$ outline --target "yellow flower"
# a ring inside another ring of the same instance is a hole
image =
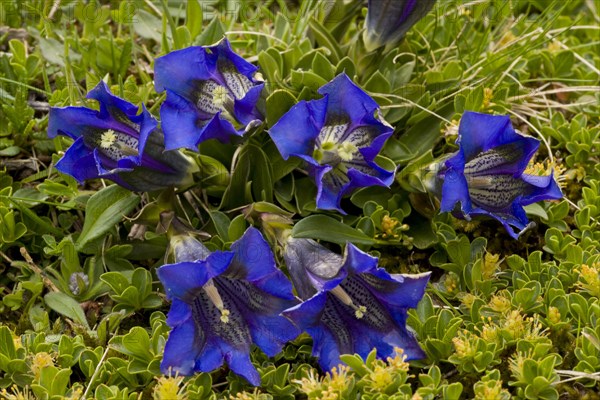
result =
[[[185,385],[180,388],[180,386],[183,380],[183,377],[172,377],[162,376],[157,378],[157,383],[154,389],[154,400],[183,400],[187,398],[183,393]]]
[[[49,366],[54,366],[54,362],[52,357],[49,353],[41,352],[34,355],[32,359],[31,366],[31,372],[33,373],[35,381],[39,381],[42,369],[43,369]]]

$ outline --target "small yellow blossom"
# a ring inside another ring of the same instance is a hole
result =
[[[371,386],[375,389],[379,391],[384,391],[393,381],[393,377],[391,371],[383,365],[376,365],[373,369],[369,374],[368,378],[371,383]]]
[[[473,335],[469,332],[465,330],[457,336],[452,339],[455,350],[456,355],[460,358],[469,358],[474,357],[477,353],[477,348],[472,345],[471,340]]]
[[[470,293],[464,293],[460,298],[461,303],[470,309],[477,298],[478,297]]]
[[[40,376],[42,369],[43,369],[49,366],[53,366],[54,362],[52,357],[49,353],[41,352],[34,355],[32,359],[31,366],[31,372],[33,373],[35,381],[39,381]]]
[[[381,228],[382,232],[381,237],[385,238],[390,237],[397,238],[400,236],[394,232],[399,222],[396,218],[391,217],[388,215],[384,215],[381,221]]]
[[[21,391],[17,385],[13,384],[11,387],[11,392],[8,392],[7,389],[2,389],[0,392],[0,396],[2,396],[2,399],[11,400],[33,400],[36,398],[29,390],[27,386]]]
[[[493,90],[490,88],[484,88],[483,108],[487,108],[490,106],[492,98],[493,98]]]
[[[157,383],[154,389],[154,400],[182,400],[188,398],[183,393],[185,385],[180,388],[180,386],[183,380],[183,377],[178,377],[162,376],[157,378]]]
[[[595,263],[589,266],[583,263],[579,269],[579,280],[578,285],[582,290],[587,292],[593,296],[600,297],[600,263]]]
[[[394,350],[395,354],[394,357],[388,357],[387,360],[388,364],[396,371],[402,371],[406,372],[409,368],[409,364],[405,361],[406,357],[402,348],[395,347]]]
[[[550,306],[548,310],[548,320],[553,324],[558,324],[561,320],[561,316],[560,312],[557,307],[551,306]]]
[[[522,314],[517,310],[512,310],[508,315],[504,323],[503,328],[509,335],[513,339],[522,338],[526,328],[526,322]]]
[[[504,313],[510,310],[511,306],[511,300],[506,297],[502,294],[500,294],[492,296],[488,305],[491,309],[499,313]]]
[[[486,253],[483,260],[482,277],[487,280],[493,277],[497,270],[499,264],[500,256],[499,254]]]

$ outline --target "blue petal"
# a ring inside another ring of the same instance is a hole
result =
[[[327,301],[327,292],[319,292],[309,299],[300,304],[283,311],[282,314],[296,324],[301,329],[305,330],[311,326],[320,324],[321,317]]]
[[[264,87],[264,84],[260,84],[251,88],[243,99],[237,100],[236,98],[234,105],[234,113],[236,118],[241,124],[246,125],[252,121],[257,119],[262,120],[264,116],[261,115],[256,108],[256,105],[261,96],[262,91]]]
[[[313,348],[312,355],[319,358],[318,359],[319,364],[324,371],[331,371],[334,367],[338,367],[342,363],[340,359],[340,352],[336,338],[331,330],[322,325],[320,326],[314,326],[307,329],[307,331],[313,339]]]
[[[323,95],[327,95],[327,115],[332,118],[338,118],[343,115],[348,118],[352,125],[360,125],[364,118],[368,115],[372,116],[379,107],[377,104],[369,95],[356,85],[351,80],[345,73],[341,73],[330,82],[319,89],[318,92]]]
[[[134,133],[134,132],[127,120],[127,119],[137,124],[141,123],[142,117],[137,115],[138,107],[131,103],[112,94],[106,83],[101,80],[96,87],[87,94],[86,98],[97,100],[100,105],[99,117],[102,119],[114,119],[128,126],[130,129],[122,131],[130,133]]]
[[[163,284],[168,298],[177,298],[188,301],[197,295],[207,281],[219,275],[225,271],[229,265],[234,255],[232,252],[213,252],[205,261],[189,262],[182,262],[174,264],[168,264],[164,265],[157,270],[157,275]]]
[[[462,171],[458,171],[453,168],[449,168],[445,173],[442,189],[442,194],[440,212],[449,212],[453,211],[457,203],[461,202],[461,208],[463,212],[468,214],[471,210],[472,206],[469,194],[467,181]]]
[[[238,72],[242,74],[251,79],[258,68],[244,59],[233,51],[228,40],[223,38],[216,46],[209,47],[212,52],[217,55],[218,58],[221,58],[233,63]]]
[[[529,221],[522,206],[514,202],[511,209],[503,212],[492,212],[479,208],[474,208],[471,212],[472,216],[478,215],[492,217],[501,223],[507,232],[513,239],[517,239],[527,226]],[[516,232],[513,227],[517,229]]]
[[[378,258],[374,257],[363,251],[359,249],[351,243],[347,243],[346,249],[344,267],[350,274],[357,274],[361,273],[370,272],[377,268]]]
[[[507,142],[498,139],[506,135],[510,136],[510,132],[516,134],[512,128],[511,122],[509,116],[500,116],[466,111],[463,115],[460,121],[459,130],[459,144],[466,160],[470,160],[478,154],[489,149]]]
[[[299,329],[287,319],[278,315],[269,315],[253,314],[255,315],[247,320],[249,326],[253,341],[267,356],[272,357],[278,354],[286,343],[296,338],[300,333]],[[283,311],[280,308],[279,312]]]
[[[524,136],[517,133],[514,129],[508,116],[500,116],[471,112],[465,112],[461,119],[459,130],[459,140],[460,148],[464,155],[466,161],[472,159],[482,152],[507,144],[515,143],[520,154],[513,173],[516,178],[525,170],[530,159],[539,147],[539,141],[533,138]]]
[[[386,335],[385,340],[393,347],[398,347],[402,348],[407,361],[426,358],[425,352],[423,351],[413,333],[412,333],[407,329],[406,324],[407,313],[405,308],[399,307],[389,306],[389,310],[397,328],[393,331]]]
[[[316,204],[317,208],[324,210],[335,210],[346,216],[345,211],[341,208],[340,204],[343,194],[343,186],[340,187],[329,184],[329,181],[325,179],[327,174],[331,172],[333,167],[327,165],[310,168],[309,171],[311,177],[312,177],[317,185],[317,191]]]
[[[83,137],[79,137],[67,150],[62,158],[61,158],[56,165],[57,170],[63,173],[73,176],[80,184],[87,179],[97,178],[99,174],[94,153],[87,148],[84,143]]]
[[[270,247],[260,232],[255,227],[249,227],[242,237],[231,245],[231,250],[235,253],[235,257],[226,273],[229,278],[244,279],[252,282],[255,286],[268,293],[283,299],[294,299],[292,291],[292,285],[282,272],[276,266],[275,259]]]
[[[425,272],[427,273],[415,274],[391,274],[390,276],[394,281],[399,283],[393,291],[388,291],[388,287],[378,288],[377,292],[373,291],[374,294],[385,304],[390,304],[401,307],[412,308],[416,308],[423,297],[426,289],[427,284],[431,276],[431,272]]]
[[[217,76],[216,69],[216,58],[208,55],[203,47],[195,46],[171,52],[163,56],[156,59],[154,65],[155,75],[154,79],[157,92],[161,92],[168,89],[190,99],[194,99],[194,94],[197,89],[197,82],[215,78]]]
[[[249,353],[247,350],[239,350],[230,346],[224,346],[224,357],[231,370],[237,374],[247,379],[250,384],[258,387],[261,383],[261,379],[259,374],[255,367],[252,364],[250,360]]]
[[[359,151],[363,156],[366,161],[373,161],[380,152],[388,138],[393,134],[394,129],[391,127],[382,123],[371,115],[367,115],[363,121],[363,122],[368,124],[369,129],[374,130],[376,135],[368,146],[369,147],[360,148]]]
[[[151,133],[157,128],[158,124],[157,120],[152,116],[142,103],[142,112],[139,117],[140,117],[140,125],[138,149],[138,163],[141,163],[143,158],[146,145]],[[156,162],[157,166],[162,167],[161,163]],[[149,165],[145,165],[151,168],[156,166],[154,165]]]
[[[222,350],[222,346],[217,338],[212,340],[209,339],[203,347],[201,351],[196,358],[195,371],[209,373],[221,367],[225,361],[224,356]]]
[[[563,198],[563,194],[560,187],[554,178],[552,174],[548,176],[537,176],[524,174],[520,177],[533,187],[531,193],[522,196],[520,202],[523,206],[544,200],[558,200]]]
[[[325,115],[327,107],[327,98],[308,102],[302,101],[295,105],[285,114],[280,119],[269,131],[270,136],[284,159],[286,160],[292,155],[312,155],[314,148],[314,142],[325,122]]]
[[[56,108],[52,107],[49,112],[48,127],[48,137],[53,138],[59,135],[64,135],[76,139],[80,137],[94,128],[104,130],[114,128],[114,125],[107,121],[100,119],[97,111],[82,107],[72,107]]]
[[[160,110],[161,121],[165,137],[165,146],[166,150],[172,150],[180,148],[187,148],[191,150],[197,151],[198,144],[206,140],[213,139],[217,139],[223,142],[228,142],[232,136],[239,136],[239,134],[231,124],[232,123],[220,119],[219,114],[207,117],[199,112],[197,107],[188,100],[167,89],[167,97]]]
[[[175,327],[180,325],[190,319],[191,315],[191,309],[188,303],[182,301],[176,298],[172,299],[171,307],[168,313],[166,323],[171,327]]]
[[[294,287],[302,299],[308,299],[318,291],[328,290],[338,285],[345,278],[346,273],[342,268],[342,257],[321,245],[312,239],[296,238],[290,238],[286,245],[284,253],[284,259]]]
[[[350,180],[349,184],[344,187],[344,194],[353,192],[352,191],[356,188],[375,186],[383,186],[388,187],[393,183],[395,171],[388,171],[381,168],[375,164],[371,164],[370,166],[373,170],[373,175],[367,174],[360,170],[351,167],[348,171],[348,176]]]
[[[161,364],[161,371],[165,374],[170,374],[191,375],[195,367],[197,357],[203,344],[197,340],[196,329],[193,319],[188,319],[185,323],[173,328],[166,343]]]

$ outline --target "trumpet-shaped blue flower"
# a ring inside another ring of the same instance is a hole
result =
[[[562,198],[561,190],[552,175],[546,176],[531,175],[524,173],[530,160],[539,147],[539,141],[531,137],[524,136],[514,131],[509,116],[496,116],[472,112],[466,112],[462,117],[459,128],[459,151],[446,161],[438,175],[441,186],[441,212],[454,212],[459,202],[462,215],[467,219],[475,215],[491,216],[501,222],[511,237],[517,238],[530,223],[522,206],[543,200]]]
[[[165,374],[171,370],[185,376],[195,372],[210,372],[220,367],[225,361],[234,372],[242,376],[255,386],[260,385],[260,377],[250,360],[251,344],[255,344],[269,356],[277,354],[286,342],[295,338],[299,333],[298,329],[286,319],[279,315],[282,311],[296,303],[289,280],[276,268],[273,253],[259,231],[250,227],[243,236],[231,246],[231,251],[219,251],[211,253],[203,244],[186,234],[173,236],[171,240],[177,263],[164,265],[156,271],[172,304],[166,322],[172,329],[165,347],[161,369]]]
[[[270,135],[285,160],[294,155],[307,162],[310,174],[316,182],[318,188],[317,201],[317,208],[343,211],[340,207],[341,198],[356,188],[376,185],[388,186],[392,183],[395,171],[388,171],[377,165],[374,160],[386,141],[393,134],[393,129],[379,116],[377,103],[342,73],[317,91],[325,97],[318,100],[300,102],[291,108],[270,130]]]
[[[313,337],[313,355],[318,357],[323,370],[330,370],[339,364],[341,354],[358,354],[365,358],[373,348],[377,348],[377,356],[384,359],[393,356],[395,347],[402,348],[408,360],[424,358],[425,354],[414,337],[406,328],[407,309],[416,307],[423,295],[429,278],[429,273],[417,275],[390,274],[377,266],[378,259],[363,252],[351,244],[347,245],[344,259],[310,239],[292,239],[288,241],[285,251],[286,264],[299,295],[306,301],[282,313],[300,327]]]
[[[363,40],[367,51],[372,51],[382,46],[386,46],[387,51],[397,44],[411,27],[427,14],[434,4],[436,0],[369,0],[366,21],[366,29],[363,34]]]
[[[161,119],[167,149],[188,148],[196,151],[199,143],[209,139],[217,139],[223,142],[229,141],[232,136],[241,136],[249,129],[261,123],[263,116],[257,107],[264,84],[258,82],[254,77],[257,68],[232,51],[229,42],[225,39],[215,46],[203,47],[195,46],[172,52],[155,60],[155,86],[158,93],[166,90],[167,96],[160,110]]]
[[[51,108],[49,113],[48,136],[53,138],[60,134],[72,138],[76,141],[67,150],[56,166],[59,171],[72,176],[81,183],[87,179],[100,178],[109,179],[131,190],[140,191],[151,191],[173,186],[192,184],[192,173],[197,167],[190,159],[178,151],[165,151],[162,133],[157,127],[158,123],[142,104],[142,113],[138,115],[138,107],[112,94],[106,84],[102,81],[86,96],[99,102],[100,107],[99,111],[83,107]]]

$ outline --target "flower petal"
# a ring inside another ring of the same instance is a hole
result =
[[[285,161],[292,155],[304,154],[311,155],[314,149],[314,141],[323,126],[325,122],[325,115],[327,107],[327,98],[325,98],[308,102],[302,101],[295,105],[285,114],[280,119],[269,131],[271,137]]]
[[[226,361],[232,371],[241,376],[247,379],[249,383],[255,386],[259,386],[261,383],[261,378],[258,372],[251,362],[248,351],[239,350],[233,347],[227,346],[224,355]]]
[[[119,127],[109,120],[100,119],[98,111],[93,110],[83,107],[72,107],[56,108],[52,107],[49,112],[48,127],[48,137],[53,138],[59,135],[64,135],[76,139],[86,134],[94,134],[101,130],[116,129]]]
[[[460,202],[462,211],[467,214],[471,211],[472,207],[469,192],[468,184],[465,175],[453,168],[449,168],[445,173],[444,180],[442,187],[442,194],[440,212],[452,212],[455,208],[456,204]]]
[[[243,279],[252,282],[255,286],[268,293],[281,298],[290,300],[294,299],[291,283],[285,276],[276,266],[275,259],[270,247],[260,232],[260,231],[253,227],[249,227],[246,231],[243,236],[231,245],[231,250],[236,254],[233,260],[225,275],[230,278]]]
[[[513,143],[517,145],[511,151],[518,151],[521,157],[517,161],[513,172],[515,177],[519,176],[525,169],[530,159],[539,147],[539,141],[533,138],[518,134],[514,129],[508,116],[492,115],[473,112],[465,112],[462,117],[459,128],[459,138],[460,148],[464,155],[466,161],[473,159],[480,153],[504,145]]]
[[[222,351],[222,345],[216,340],[208,340],[196,358],[195,371],[209,373],[219,368],[224,364],[225,358]]]
[[[238,121],[243,125],[247,125],[255,120],[261,120],[265,117],[257,110],[256,105],[260,98],[265,84],[259,84],[251,88],[242,99],[238,100],[236,98],[234,105],[234,113]]]
[[[127,101],[112,94],[106,83],[102,80],[87,94],[86,98],[97,100],[100,106],[99,118],[105,120],[113,120],[117,121],[127,128],[123,129],[124,127],[119,128],[120,131],[137,136],[137,131],[135,125],[139,125],[144,117],[137,115],[139,107]]]
[[[523,195],[519,202],[523,205],[528,205],[543,200],[558,200],[563,198],[564,196],[560,187],[554,178],[553,174],[546,176],[538,176],[523,174],[520,179],[532,186],[531,193]]]
[[[426,15],[433,6],[436,0],[369,0],[366,21],[366,29],[363,34],[363,38],[367,51],[372,51],[382,46],[386,45],[386,51],[398,43],[407,31],[418,21]]]
[[[284,259],[294,287],[302,299],[307,299],[313,295],[318,291],[328,290],[338,285],[345,278],[346,273],[342,268],[343,261],[341,256],[333,252],[311,239],[297,238],[290,238],[286,245],[284,253]]]
[[[79,183],[83,183],[87,179],[97,178],[99,174],[96,157],[95,158],[94,153],[87,148],[82,137],[79,137],[67,150],[62,158],[58,162],[56,165],[57,170],[63,173],[73,176]]]
[[[161,364],[161,372],[164,374],[170,374],[191,375],[194,371],[197,357],[204,343],[198,341],[194,320],[190,318],[185,322],[178,326],[172,329],[167,340],[164,351],[163,358]]]
[[[233,252],[213,252],[205,261],[189,262],[183,262],[164,265],[157,270],[157,275],[163,284],[168,298],[178,298],[189,303],[202,289],[202,286],[211,279],[221,274],[226,270],[234,256]]]
[[[191,309],[188,303],[182,301],[176,298],[172,299],[171,307],[167,315],[167,324],[171,327],[175,327],[180,325],[188,320],[191,316]]]
[[[216,58],[212,56],[207,55],[205,48],[198,46],[192,46],[184,49],[173,51],[155,60],[154,67],[155,74],[154,78],[156,91],[161,92],[167,89],[186,97],[193,100],[197,87],[197,82],[212,79],[217,75],[216,70]]]
[[[339,118],[339,116],[343,116],[349,119],[352,126],[362,125],[362,122],[365,116],[373,116],[375,112],[379,107],[377,103],[365,92],[355,84],[352,81],[345,73],[341,73],[330,82],[319,89],[318,93],[328,97],[327,108],[327,114],[328,118]],[[329,124],[326,120],[325,124]]]
[[[166,150],[171,150],[181,148],[187,148],[191,150],[197,151],[198,144],[206,140],[212,139],[216,139],[222,142],[228,142],[232,136],[238,136],[240,135],[230,123],[221,119],[218,114],[207,119],[205,115],[200,114],[197,107],[188,100],[167,89],[167,97],[160,110],[161,120],[165,137],[165,146]]]

